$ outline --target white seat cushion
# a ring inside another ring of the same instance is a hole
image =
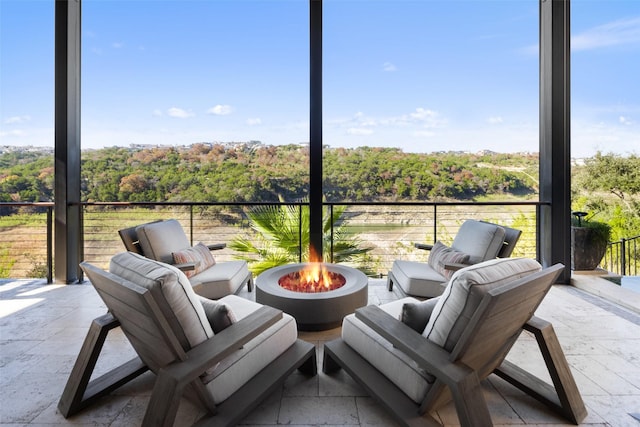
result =
[[[523,258],[508,258],[504,259],[494,259],[467,267],[456,272],[451,279],[447,287],[434,308],[428,323],[422,335],[448,351],[452,351],[475,312],[485,294],[493,289],[541,270],[541,265],[533,259]]]
[[[200,295],[210,299],[217,299],[230,294],[234,294],[247,280],[249,276],[249,270],[246,262],[241,260],[227,261],[214,264],[207,269],[189,278],[195,292]]]
[[[396,284],[400,286],[406,294],[424,297],[433,297],[441,295],[445,288],[447,279],[441,275],[426,263],[422,262],[399,260],[393,262],[391,271],[396,280]]]
[[[418,403],[424,398],[434,378],[418,366],[407,356],[357,318],[352,314],[345,317],[343,321],[342,337],[345,342],[383,374],[414,401]],[[400,317],[403,305],[409,302],[419,302],[414,298],[408,297],[382,305],[379,307],[396,319]]]
[[[217,404],[225,400],[265,367],[291,346],[297,340],[297,327],[295,319],[283,312],[283,318],[225,359],[203,379],[214,400]],[[226,304],[232,309],[238,321],[258,309],[262,305],[234,295],[228,295],[218,301]]]

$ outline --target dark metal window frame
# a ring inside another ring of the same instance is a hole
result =
[[[541,206],[538,218],[538,257],[544,266],[560,262],[566,266],[561,282],[568,282],[570,275],[570,102],[569,72],[570,58],[569,42],[570,0],[540,0],[540,200],[550,204]],[[78,265],[82,260],[82,221],[80,203],[80,84],[81,0],[55,0],[55,246],[55,276],[57,281],[67,283],[78,281],[82,277]],[[310,12],[310,240],[316,250],[322,251],[322,5],[322,0],[309,0]]]

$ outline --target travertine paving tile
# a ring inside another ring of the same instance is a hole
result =
[[[281,424],[295,424],[332,425],[338,424],[349,425],[359,425],[358,413],[354,397],[283,397],[278,422]]]
[[[92,319],[107,312],[105,306],[90,285],[44,285],[42,281],[0,281],[0,423],[1,427],[88,426],[122,427],[140,424],[156,377],[151,372],[141,376],[70,419],[65,419],[57,412],[57,403],[67,378]],[[592,297],[581,298],[581,291],[565,286],[555,286],[536,313],[553,324],[589,411],[584,426],[635,427],[640,425],[629,413],[640,413],[640,323],[638,315],[619,316],[620,311],[610,310],[605,302],[594,304]],[[324,425],[347,426],[394,426],[394,421],[343,370],[327,375],[321,372],[324,342],[340,337],[340,328],[319,332],[300,332],[300,337],[316,345],[319,375],[311,378],[297,372],[291,375],[282,387],[241,422],[242,426],[263,425],[314,426]],[[483,385],[496,427],[520,425],[553,427],[569,425],[546,408],[497,377],[493,376]],[[530,334],[523,334],[509,356],[511,360],[550,382],[535,340]],[[95,373],[102,373],[136,355],[120,330],[114,330],[109,335]],[[401,295],[386,290],[386,279],[370,279],[370,303],[377,304],[396,299]],[[189,425],[204,414],[201,409],[182,398],[176,426]],[[451,403],[434,414],[448,425],[457,426],[455,411]],[[253,300],[255,294],[244,291],[243,296]]]
[[[283,388],[280,388],[263,402],[244,419],[239,423],[242,425],[277,425],[280,412],[281,403],[283,395]]]
[[[357,397],[356,402],[359,420],[361,426],[395,426],[396,424],[394,420],[389,416],[387,412],[383,410],[380,404],[370,397]]]

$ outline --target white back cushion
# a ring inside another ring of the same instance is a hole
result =
[[[496,257],[504,242],[505,232],[504,228],[493,224],[472,220],[466,220],[460,228],[451,246],[454,249],[469,255],[469,263],[473,264],[492,259]]]
[[[180,251],[191,246],[189,241],[180,223],[174,219],[146,224],[136,227],[136,232],[140,245],[145,256],[165,263],[173,263],[173,253]]]
[[[443,294],[439,299],[422,334],[425,337],[449,351],[452,351],[476,310],[485,294],[492,289],[541,270],[541,265],[533,259],[523,258],[507,258],[503,259],[494,259],[467,267],[456,272],[451,279]]]
[[[188,279],[182,272],[173,266],[156,261],[131,252],[116,254],[110,261],[110,272],[147,289],[155,289],[159,288],[165,301],[157,301],[159,305],[185,350],[189,349],[214,336],[213,331],[198,296],[194,292]],[[181,337],[186,337],[186,343],[182,341]],[[179,329],[175,330],[177,324]]]

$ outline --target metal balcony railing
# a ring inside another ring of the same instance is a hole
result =
[[[629,238],[624,238],[618,241],[609,243],[603,260],[600,266],[611,272],[623,276],[629,275],[634,276],[638,275],[640,260],[640,254],[639,250],[640,242],[640,235]]]
[[[395,259],[427,260],[428,252],[415,249],[412,243],[419,242],[434,243],[437,239],[450,244],[462,222],[469,218],[480,219],[521,229],[523,233],[512,256],[537,257],[537,241],[536,226],[538,211],[543,202],[451,202],[355,203],[325,203],[325,216],[338,206],[346,209],[340,219],[341,230],[358,239],[361,245],[373,248],[367,255],[367,270],[381,276],[386,274]],[[267,205],[286,206],[302,209],[308,205],[304,203],[148,203],[83,203],[83,259],[104,268],[108,266],[109,259],[116,253],[124,250],[117,230],[154,220],[174,218],[179,220],[193,243],[229,243],[235,236],[243,236],[259,244],[260,236],[251,226],[246,214],[248,210]],[[53,268],[53,203],[0,203],[0,277],[11,278],[46,277],[51,283]],[[234,259],[239,254],[228,248],[215,252],[216,259],[222,261]],[[326,237],[333,241],[333,226]],[[303,234],[301,229],[299,235],[302,241]]]

